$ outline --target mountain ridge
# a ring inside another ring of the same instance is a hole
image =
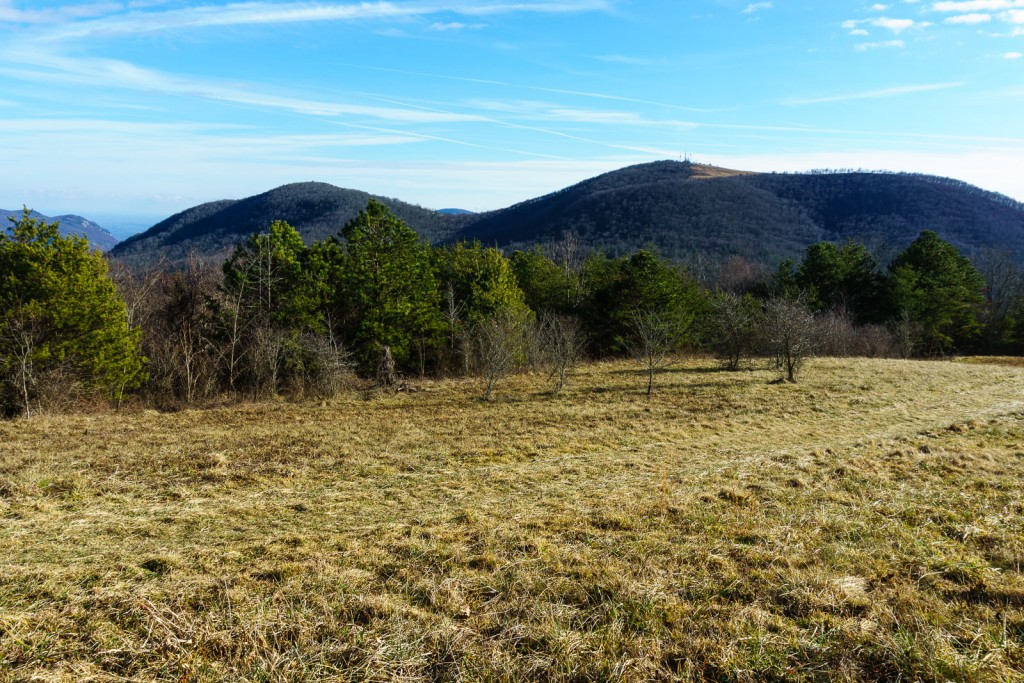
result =
[[[247,235],[266,228],[273,220],[286,220],[300,231],[307,243],[334,235],[373,198],[382,201],[426,240],[437,245],[470,239],[507,249],[525,248],[557,242],[572,232],[585,247],[620,254],[651,247],[670,259],[693,265],[738,256],[771,267],[784,258],[798,258],[808,245],[819,241],[859,240],[872,246],[883,261],[914,239],[923,230],[933,230],[970,255],[988,249],[1007,248],[1024,264],[1024,203],[953,179],[915,174],[855,171],[795,173],[755,173],[686,162],[658,161],[609,172],[506,208],[480,213],[444,213],[356,190],[339,188],[325,183],[291,183],[248,198],[206,203],[178,213],[120,244],[111,254],[128,262],[151,263],[162,258],[179,259],[192,250],[208,256],[224,253]]]
[[[79,215],[69,214],[51,217],[42,214],[36,211],[30,211],[31,217],[48,222],[58,222],[62,235],[78,234],[84,236],[93,248],[106,252],[118,244],[118,238],[98,224]],[[17,211],[0,209],[0,220],[3,224],[4,229],[9,229],[10,225],[9,218],[20,219],[23,214],[22,210]]]
[[[383,202],[399,217],[431,242],[440,242],[462,225],[465,215],[446,215],[395,199],[317,182],[287,184],[253,196],[238,200],[219,200],[198,205],[173,215],[143,232],[124,240],[112,255],[129,263],[153,263],[155,253],[172,261],[184,259],[192,250],[209,257],[224,253],[251,234],[264,230],[275,220],[287,221],[300,232],[307,244],[335,234],[373,199]]]

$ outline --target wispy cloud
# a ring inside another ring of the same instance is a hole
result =
[[[486,28],[486,24],[479,23],[469,24],[461,22],[436,22],[430,25],[430,30],[442,32],[459,31],[467,29],[472,30],[480,30]]]
[[[409,3],[379,2],[341,3],[294,3],[248,2],[225,5],[210,5],[163,11],[134,11],[71,24],[53,30],[45,37],[56,41],[95,36],[131,35],[186,29],[217,28],[233,26],[404,19],[447,14],[475,17],[517,13],[560,14],[611,10],[613,0],[563,0],[556,2],[495,2],[473,3],[462,0]],[[124,8],[120,4],[110,4],[108,13]]]
[[[438,112],[413,108],[380,107],[262,92],[258,90],[143,68],[124,61],[99,58],[71,58],[40,51],[21,51],[18,60],[29,68],[0,68],[0,72],[29,81],[82,85],[113,86],[124,89],[178,96],[197,97],[209,100],[292,112],[305,115],[326,117],[353,116],[408,123],[434,123],[475,121],[473,116]]]
[[[859,51],[864,51],[882,48],[897,48],[901,49],[905,47],[905,44],[903,40],[891,40],[889,41],[884,41],[864,43],[857,45],[856,48]]]
[[[608,63],[612,63],[636,66],[652,66],[665,63],[663,59],[659,59],[631,56],[616,54],[594,56],[596,60]]]
[[[72,20],[106,15],[124,10],[129,6],[119,2],[101,2],[40,9],[19,9],[12,6],[11,0],[0,0],[0,21],[24,24],[54,24]]]
[[[760,11],[771,9],[773,8],[773,2],[756,2],[747,5],[741,12],[741,14],[753,14]]]
[[[991,15],[982,13],[973,13],[969,14],[957,15],[949,17],[944,20],[945,23],[954,24],[974,25],[983,23],[990,22],[992,18]]]
[[[489,79],[471,78],[452,75],[365,65],[347,63],[340,65],[350,68],[357,68],[375,71],[408,75],[443,80],[482,84],[524,90],[619,102],[653,106],[673,110],[703,113],[712,113],[724,111],[723,109],[714,109],[681,105],[660,101],[618,95],[611,93],[606,93],[540,86]]]
[[[1012,60],[1020,59],[1024,57],[1024,53],[1018,52],[1007,52],[1002,55],[1003,59]]]
[[[824,103],[842,102],[855,100],[878,99],[901,96],[918,93],[944,90],[965,86],[963,82],[909,85],[866,91],[809,98],[794,98],[783,100],[780,104],[795,106]]]

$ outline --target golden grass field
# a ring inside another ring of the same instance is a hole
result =
[[[490,404],[479,401],[480,385],[470,380],[416,381],[414,394],[354,393],[328,402],[276,402],[165,413],[145,410],[43,417],[0,423],[0,680],[9,681],[701,681],[1024,681],[1024,367],[999,364],[847,359],[812,360],[797,385],[773,384],[769,371],[720,372],[711,361],[686,359],[658,378],[654,397],[643,397],[644,379],[627,363],[588,364],[559,398],[548,395],[543,375],[510,377]]]

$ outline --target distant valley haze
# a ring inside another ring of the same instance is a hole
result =
[[[0,93],[0,206],[13,210],[25,204],[48,215],[78,214],[100,223],[121,237],[202,202],[251,196],[288,183],[316,181],[435,208],[455,207],[476,212],[499,209],[635,163],[686,158],[717,166],[755,171],[803,171],[822,168],[900,170],[954,178],[1024,200],[1024,137],[1019,118],[1024,98],[1024,0],[807,3],[735,0],[535,0],[518,3],[473,0],[414,2],[173,0],[143,3],[84,0],[0,0]]]

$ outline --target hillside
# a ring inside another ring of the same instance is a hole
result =
[[[969,254],[990,247],[1009,248],[1024,262],[1024,205],[955,180],[922,175],[855,172],[795,174],[752,174],[682,162],[665,161],[629,167],[593,178],[555,193],[480,216],[454,237],[514,248],[557,240],[566,232],[577,232],[585,244],[619,254],[650,245],[666,256],[680,261],[721,260],[734,253],[772,266],[784,257],[798,257],[807,245],[822,240],[843,241],[851,238],[868,243],[884,258],[912,241],[924,229],[933,230]]]
[[[50,217],[32,211],[31,216],[49,222],[59,221],[61,233],[66,235],[71,234],[78,234],[84,236],[89,242],[93,248],[103,251],[108,251],[118,244],[118,239],[111,233],[94,222],[77,215],[65,215]],[[20,219],[23,211],[18,211],[0,209],[0,220],[5,228],[9,227],[9,218]]]
[[[259,195],[240,200],[226,200],[207,203],[185,210],[122,242],[111,254],[116,258],[134,264],[153,263],[163,258],[173,261],[184,259],[192,250],[209,257],[224,253],[250,234],[264,230],[275,220],[284,220],[298,229],[308,243],[334,235],[374,198],[388,205],[395,214],[431,242],[443,241],[465,223],[465,217],[443,214],[389,198],[379,197],[360,191],[339,188],[325,183],[307,182],[282,186]]]
[[[799,257],[808,245],[822,240],[843,241],[850,239],[866,242],[884,261],[911,242],[923,230],[933,230],[969,255],[990,248],[1010,249],[1024,263],[1024,204],[955,180],[924,175],[856,172],[789,174],[750,173],[684,162],[663,161],[627,167],[507,208],[480,214],[436,212],[391,199],[377,197],[432,244],[470,239],[511,249],[558,241],[568,232],[577,233],[585,246],[619,255],[647,247],[686,264],[716,264],[735,254],[773,268],[782,258]],[[111,254],[130,263],[152,263],[164,258],[181,260],[191,249],[210,256],[223,253],[250,233],[264,229],[275,219],[288,220],[310,242],[334,234],[364,207],[372,195],[321,183],[304,183],[284,186],[245,200],[213,202],[184,211],[121,243]]]

